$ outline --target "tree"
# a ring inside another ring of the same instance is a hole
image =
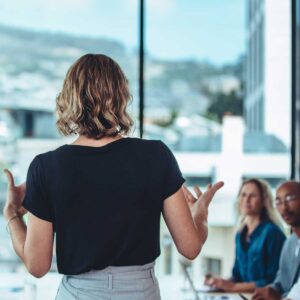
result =
[[[219,92],[212,94],[210,94],[212,101],[207,110],[206,115],[208,118],[212,119],[216,119],[220,124],[222,121],[223,115],[227,113],[230,114],[237,116],[242,116],[243,114],[243,99],[240,91],[238,90],[233,90],[229,93]]]

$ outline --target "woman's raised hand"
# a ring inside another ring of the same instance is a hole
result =
[[[6,174],[8,181],[7,193],[7,197],[3,212],[5,218],[8,219],[16,215],[21,217],[28,212],[27,211],[23,206],[22,206],[26,190],[26,184],[25,182],[20,185],[16,186],[14,182],[14,178],[12,173],[9,170],[5,169],[4,172]]]
[[[221,180],[213,185],[212,184],[208,184],[208,185],[205,192],[202,192],[198,186],[194,186],[193,188],[196,195],[196,197],[194,197],[194,196],[185,185],[181,186],[187,203],[193,216],[200,214],[202,215],[205,214],[207,215],[208,209],[208,207],[212,200],[215,194],[224,184]]]

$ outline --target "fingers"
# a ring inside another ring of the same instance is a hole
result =
[[[265,299],[262,295],[256,294],[254,294],[251,299],[252,300],[264,300]]]
[[[263,300],[264,296],[263,298],[263,290],[260,288],[256,288],[253,295],[251,299],[254,300]]]
[[[214,184],[215,185],[209,184],[207,186],[207,188],[204,194],[202,195],[205,197],[203,197],[206,204],[209,205],[213,198],[216,192],[222,187],[223,187],[224,183],[225,182],[220,181]]]
[[[193,186],[193,189],[198,199],[200,196],[201,198],[202,192],[199,187],[200,186],[195,186],[197,185]]]
[[[12,174],[8,169],[5,169],[3,170],[7,177],[8,181],[8,187],[13,187],[15,186],[14,182],[14,178]]]
[[[222,280],[218,278],[212,277],[211,278],[207,280],[207,285],[214,288],[220,288],[221,284],[221,282]]]
[[[213,187],[212,188],[216,190],[216,191],[223,187],[224,186],[224,182],[222,181],[218,181],[220,182],[215,183]]]
[[[213,277],[208,277],[210,278],[205,278],[204,284],[208,286],[213,287],[215,285],[216,281],[217,280]]]
[[[224,184],[224,182],[220,181],[213,185],[208,183],[206,191],[203,193],[199,187],[200,186],[194,186],[193,189],[197,197],[198,198],[195,198],[188,188],[184,185],[182,185],[182,190],[186,199],[189,203],[195,203],[199,198],[203,198],[204,202],[208,205],[209,205],[214,195]]]
[[[197,200],[185,185],[182,185],[182,189],[185,197],[188,202],[193,203]]]
[[[207,192],[209,192],[213,194],[214,195],[218,190],[224,186],[224,182],[220,181],[218,182],[213,185],[209,184],[207,187],[206,193]]]
[[[218,190],[224,186],[224,182],[222,181],[220,181],[214,184],[215,185],[209,184],[207,186],[207,191],[213,191],[214,193]]]
[[[19,215],[22,216],[26,214],[27,213],[29,212],[22,206],[18,211]]]
[[[211,282],[212,276],[208,274],[209,275],[205,275],[204,284],[204,285],[208,285],[209,286]]]

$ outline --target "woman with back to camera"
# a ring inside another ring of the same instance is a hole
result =
[[[236,255],[231,279],[229,280],[213,277],[207,277],[204,283],[210,286],[228,292],[253,292],[256,287],[261,287],[271,283],[274,279],[279,266],[279,260],[282,247],[285,240],[285,235],[281,229],[281,225],[278,217],[276,211],[273,206],[273,198],[268,183],[263,180],[254,178],[244,181],[241,186],[238,196],[239,200],[240,224],[240,228],[236,235],[235,244],[236,242]]]
[[[207,220],[208,206],[214,194],[224,184],[221,182],[209,187],[203,194],[196,188],[197,200],[182,186],[184,181],[176,161],[170,150],[160,141],[143,140],[136,138],[124,138],[132,126],[132,121],[126,111],[130,96],[127,80],[120,67],[110,58],[104,55],[87,54],[76,61],[67,73],[62,90],[57,99],[58,130],[65,135],[78,134],[78,138],[70,145],[64,145],[55,150],[36,156],[29,167],[26,184],[15,186],[12,174],[5,169],[8,179],[8,195],[4,210],[15,251],[31,274],[40,278],[49,271],[52,258],[53,236],[56,232],[56,251],[58,272],[64,274],[56,298],[60,300],[83,299],[160,299],[159,287],[154,272],[154,263],[160,252],[159,236],[160,228],[160,218],[162,213],[178,250],[184,256],[192,260],[198,255],[207,237]],[[29,210],[28,224],[24,223],[22,217]]]

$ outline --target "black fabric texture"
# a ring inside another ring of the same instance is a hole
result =
[[[42,219],[53,223],[53,227],[56,234],[56,251],[58,272],[68,275],[73,275],[95,270],[99,270],[109,266],[119,266],[142,265],[154,261],[160,254],[159,234],[160,230],[160,220],[164,200],[179,190],[184,181],[175,158],[167,146],[160,141],[146,140],[135,138],[124,138],[100,147],[95,147],[72,145],[65,145],[53,151],[38,155],[32,162],[29,168],[27,178],[27,189],[24,201],[24,207],[33,214]]]

